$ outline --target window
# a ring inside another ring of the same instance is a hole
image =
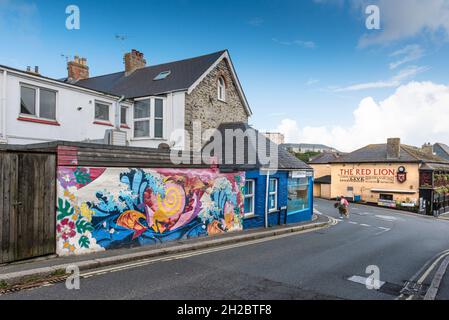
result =
[[[268,208],[270,212],[272,212],[277,211],[278,193],[278,180],[276,179],[270,179],[269,185],[269,189]]]
[[[56,120],[56,92],[47,89],[34,87],[30,86],[21,85],[21,100],[20,113],[24,115],[28,115],[51,120]]]
[[[154,122],[154,126],[155,130],[154,135],[155,138],[163,138],[163,100],[161,99],[155,99],[155,109],[154,116],[155,114]]]
[[[134,108],[134,137],[138,138],[143,137],[150,137],[150,130],[151,104],[151,100],[146,100],[136,101]]]
[[[218,80],[218,99],[222,101],[226,101],[226,86],[225,81],[223,77],[220,77]]]
[[[127,112],[128,108],[123,106],[121,106],[121,125],[127,125]]]
[[[95,102],[95,120],[105,121],[109,122],[110,120],[110,105],[103,103],[99,102]]]
[[[291,178],[288,182],[288,193],[287,212],[289,214],[304,210],[309,208],[309,178]]]
[[[154,78],[154,81],[162,80],[168,77],[171,73],[171,71],[164,71],[160,73]]]
[[[389,201],[393,201],[394,199],[393,195],[391,194],[380,194],[380,200]]]
[[[134,109],[134,138],[158,138],[162,139],[164,136],[164,99],[160,98],[148,98],[150,99],[140,100],[135,102]]]
[[[254,211],[255,203],[255,180],[248,180],[245,182],[244,197],[244,210],[245,216],[250,216],[255,214],[255,209]]]

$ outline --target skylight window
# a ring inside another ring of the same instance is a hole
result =
[[[168,77],[171,73],[171,71],[164,71],[160,73],[154,78],[155,81],[160,80],[162,80]]]

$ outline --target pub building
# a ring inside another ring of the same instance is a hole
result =
[[[449,161],[436,156],[430,148],[420,148],[401,144],[400,138],[389,138],[386,144],[372,144],[328,162],[331,168],[331,198],[344,196],[353,201],[417,212],[428,215],[435,215],[444,213],[449,211]]]

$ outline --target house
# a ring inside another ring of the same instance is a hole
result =
[[[156,148],[162,144],[175,148],[183,148],[193,145],[189,141],[194,139],[194,125],[200,127],[201,132],[211,128],[216,128],[220,123],[237,121],[247,122],[252,113],[227,50],[189,59],[149,67],[143,54],[135,50],[124,55],[125,66],[123,71],[102,76],[90,77],[90,69],[85,58],[76,57],[73,61],[68,62],[68,75],[64,80],[51,79],[40,74],[38,69],[23,71],[0,65],[0,86],[1,142],[12,144],[24,144],[48,142],[59,140],[74,141],[104,142],[110,131],[120,132],[118,142],[123,145],[141,147]]]
[[[241,170],[245,171],[244,208],[244,229],[307,221],[312,219],[313,211],[313,169],[308,165],[298,159],[285,148],[274,143],[256,130],[245,123],[226,123],[219,126],[218,131],[226,138],[225,130],[229,130],[245,132],[248,138],[244,142],[239,144],[236,140],[223,140],[223,150],[232,150],[233,158],[219,157],[218,161],[222,172]],[[276,167],[269,166],[261,159],[264,154],[272,156],[271,152],[276,152]],[[237,155],[242,155],[243,164],[237,161]],[[255,155],[253,162],[250,155]]]
[[[449,199],[449,162],[433,154],[420,148],[402,144],[399,138],[391,138],[384,144],[372,144],[331,161],[331,198],[342,196],[361,201],[394,208],[417,211],[426,214],[440,213],[449,211],[447,204]]]
[[[424,145],[423,145],[422,149],[432,153],[444,159],[449,161],[449,146],[443,143],[436,143],[433,145],[429,143]]]
[[[290,152],[297,153],[315,152],[319,153],[328,152],[339,152],[335,148],[329,147],[325,145],[321,144],[308,144],[304,143],[298,144],[289,143],[284,145]]]
[[[329,199],[331,198],[331,162],[339,158],[342,154],[335,152],[324,152],[312,158],[308,163],[312,167],[314,171],[314,182],[313,193],[314,197]]]

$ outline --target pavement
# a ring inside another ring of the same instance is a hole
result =
[[[202,300],[261,300],[284,299],[301,300],[330,299],[383,300],[408,299],[413,300],[423,299],[434,281],[444,259],[449,253],[449,221],[402,213],[395,210],[352,204],[350,219],[340,219],[332,202],[316,199],[316,210],[333,218],[331,227],[294,233],[290,232],[273,236],[227,244],[122,263],[114,266],[104,267],[81,272],[80,290],[67,290],[65,283],[56,283],[0,296],[4,300],[18,299],[31,300],[54,299],[107,299],[118,300],[125,299],[142,300],[185,299]],[[449,282],[448,275],[443,274],[436,299],[448,298]],[[367,280],[376,279],[377,289],[367,286]]]

